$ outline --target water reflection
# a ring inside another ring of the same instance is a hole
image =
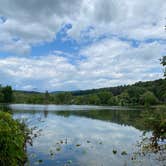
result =
[[[41,165],[55,165],[62,166],[60,165],[89,166],[93,166],[128,165],[157,165],[161,164],[156,158],[156,156],[139,156],[134,152],[137,152],[137,141],[141,141],[143,131],[150,131],[153,127],[150,125],[145,125],[146,118],[145,117],[154,115],[157,110],[151,110],[149,114],[146,116],[147,111],[135,110],[128,110],[121,108],[113,110],[106,109],[100,110],[102,109],[95,110],[94,107],[89,110],[87,108],[77,111],[74,109],[59,111],[49,111],[48,107],[42,110],[40,106],[38,110],[35,105],[36,110],[22,109],[13,111],[14,118],[20,119],[24,119],[30,128],[34,128],[34,134],[36,134],[33,140],[33,147],[29,146],[27,147],[30,165],[40,164]],[[165,119],[165,111],[161,110],[158,113]],[[152,132],[148,132],[146,136],[150,136]]]
[[[13,110],[29,110],[44,111],[44,110],[49,111],[72,111],[76,110],[74,111],[87,110],[122,110],[120,109],[127,110],[133,110],[133,108],[131,109],[126,107],[114,106],[103,106],[87,105],[57,105],[51,104],[47,105],[31,104],[10,104],[9,107],[10,108]]]

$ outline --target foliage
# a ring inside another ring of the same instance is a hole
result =
[[[118,105],[118,101],[116,96],[111,97],[108,101],[108,105],[113,106]]]
[[[144,130],[142,140],[140,143],[141,151],[143,154],[152,153],[158,153],[161,161],[165,161],[166,159],[164,155],[164,153],[166,149],[165,141],[166,139],[166,115],[165,108],[158,108],[154,110],[147,110],[142,112],[141,115],[141,119],[142,117],[141,123],[152,132],[152,135],[150,137],[146,135],[147,131],[148,130]]]
[[[122,92],[118,97],[118,105],[124,106],[125,105],[129,105],[130,98],[128,93],[126,92]]]
[[[136,104],[139,103],[139,99],[141,95],[147,91],[147,89],[143,87],[135,86],[131,86],[127,88],[126,91],[128,95],[128,99],[129,101],[128,102],[132,104]]]
[[[162,60],[161,58],[161,64],[164,66],[166,66],[166,56],[163,56]],[[164,70],[164,76],[166,76],[166,67]]]
[[[45,98],[45,100],[46,105],[49,101],[49,96],[50,98],[49,93],[47,90],[45,93],[44,100]]]
[[[35,92],[17,91],[13,91],[13,93],[11,93],[11,89],[6,87],[0,87],[0,101],[1,103],[6,102],[4,103],[9,102],[18,103],[42,104],[81,104],[102,105],[115,105],[119,106],[140,105],[146,105],[145,101],[147,100],[147,97],[154,96],[155,96],[156,100],[152,100],[146,104],[152,105],[158,103],[155,101],[157,101],[162,104],[162,103],[166,103],[166,79],[159,79],[159,80],[143,82],[138,82],[132,85],[114,87],[89,90],[69,92],[58,92],[50,93],[47,91],[44,93]],[[146,92],[151,92],[152,94],[148,96]],[[5,101],[4,98],[4,94],[9,97],[5,97]]]
[[[7,103],[13,102],[12,101],[13,97],[13,93],[12,88],[11,86],[7,86],[3,87],[0,86],[0,102]]]
[[[97,105],[101,104],[99,96],[97,94],[94,94],[87,96],[89,103],[87,104]]]
[[[59,104],[70,104],[72,100],[72,96],[70,92],[64,92],[62,93],[58,93],[55,97],[56,103]]]
[[[166,116],[163,115],[165,114],[158,113],[156,110],[156,113],[150,113],[152,114],[147,113],[144,118],[146,119],[145,121],[145,125],[148,127],[150,127],[153,133],[152,132],[153,137],[151,138],[152,142],[153,147],[154,146],[157,146],[158,144],[158,142],[161,138],[161,140],[165,140],[166,138]]]
[[[102,91],[98,93],[97,92],[97,96],[98,96],[100,100],[100,104],[104,105],[105,103],[107,106],[109,99],[113,97],[113,94],[109,91],[103,90],[105,91]]]
[[[13,120],[10,114],[5,112],[0,112],[0,164],[1,166],[5,166],[9,165],[12,166],[23,165],[26,159],[25,146],[27,135],[25,131],[25,125],[22,124],[15,120]]]
[[[142,95],[141,95],[140,99],[141,103],[147,106],[156,104],[157,102],[157,98],[156,97],[152,92],[148,91],[146,92]]]

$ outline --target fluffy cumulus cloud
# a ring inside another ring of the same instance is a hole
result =
[[[83,76],[89,76],[89,82],[93,78],[98,81],[93,83],[99,86],[106,85],[104,86],[112,85],[132,83],[136,81],[143,80],[149,80],[156,79],[161,77],[161,71],[159,61],[160,56],[164,53],[164,45],[159,44],[155,42],[147,44],[146,43],[142,44],[138,47],[134,47],[129,43],[124,42],[114,39],[116,40],[105,40],[96,44],[96,43],[82,51],[81,54],[85,55],[87,59],[82,64],[81,62],[80,67],[81,71],[84,71]]]
[[[87,47],[80,51],[80,55],[84,56],[84,60],[77,60],[75,64],[71,64],[68,59],[60,55],[55,52],[47,56],[35,57],[32,58],[28,57],[9,57],[0,59],[0,74],[1,76],[0,81],[5,84],[6,80],[17,88],[21,87],[22,89],[29,90],[37,89],[43,91],[48,88],[50,90],[66,90],[81,89],[96,88],[110,86],[114,86],[122,84],[129,84],[133,83],[137,81],[152,80],[162,77],[162,73],[159,62],[160,55],[164,53],[164,45],[159,44],[155,42],[148,44],[141,44],[138,48],[133,48],[130,43],[123,42],[119,40],[115,39],[107,39],[100,42]]]
[[[66,59],[62,57],[56,56],[53,54],[45,57],[31,58],[15,57],[11,57],[0,59],[0,71],[1,79],[0,81],[5,84],[6,80],[8,80],[9,84],[14,84],[16,88],[22,87],[20,88],[27,90],[32,90],[36,88],[39,88],[43,90],[46,88],[55,88],[55,87],[59,88],[63,83],[64,82],[68,80],[72,77],[74,70],[75,72],[75,67],[68,63]],[[4,77],[8,77],[5,80]],[[54,84],[52,82],[53,80]]]
[[[129,0],[124,1],[124,0],[78,0],[46,0],[30,0],[26,1],[18,0],[0,0],[0,15],[1,19],[0,30],[0,40],[2,44],[3,49],[7,51],[6,47],[13,47],[8,50],[17,52],[19,44],[21,50],[17,53],[23,53],[28,51],[33,44],[52,41],[55,38],[56,34],[64,24],[68,23],[72,23],[72,27],[67,34],[77,39],[82,36],[81,32],[85,31],[89,27],[93,27],[93,30],[89,34],[90,36],[95,37],[102,34],[111,34],[118,35],[130,38],[140,39],[155,38],[165,38],[166,36],[163,30],[165,16],[166,6],[165,0],[137,0],[133,1]],[[15,43],[14,39],[20,40],[20,42]],[[25,44],[24,48],[21,47]]]
[[[121,84],[126,84],[141,80],[150,80],[162,77],[162,70],[159,63],[159,58],[165,54],[166,33],[163,28],[166,23],[165,17],[166,5],[165,0],[112,0],[37,0],[29,0],[25,1],[19,0],[0,0],[0,53],[8,52],[11,56],[6,56],[0,57],[0,82],[3,84],[10,84],[18,89],[20,88],[30,90],[37,88],[40,90],[50,89],[48,90],[65,90],[94,88],[106,86],[113,86]],[[77,43],[81,43],[86,40],[90,43],[85,46],[82,44],[76,55],[66,51],[65,53],[61,50],[56,50],[51,53],[49,52],[44,56],[32,56],[32,48],[39,45],[43,46],[56,40],[56,34],[67,24],[71,24],[70,28],[66,30],[66,34],[69,39],[74,39]]]

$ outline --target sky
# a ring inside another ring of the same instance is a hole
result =
[[[33,91],[66,91],[106,87],[110,87],[120,85],[131,84],[140,81],[155,80],[163,77],[163,69],[160,63],[159,59],[166,54],[166,31],[163,29],[166,24],[166,0],[71,0],[0,0],[0,84],[5,85],[10,85],[15,89]]]

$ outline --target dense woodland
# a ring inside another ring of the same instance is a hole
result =
[[[17,91],[12,91],[12,88],[9,86],[4,87],[0,87],[0,102],[3,103],[17,103],[50,104],[84,104],[107,105],[127,106],[132,105],[149,105],[162,104],[166,103],[166,79],[159,79],[159,80],[144,82],[139,82],[132,85],[128,85],[115,87],[96,89],[80,91],[66,92],[48,93],[48,90],[44,93],[35,92]]]

